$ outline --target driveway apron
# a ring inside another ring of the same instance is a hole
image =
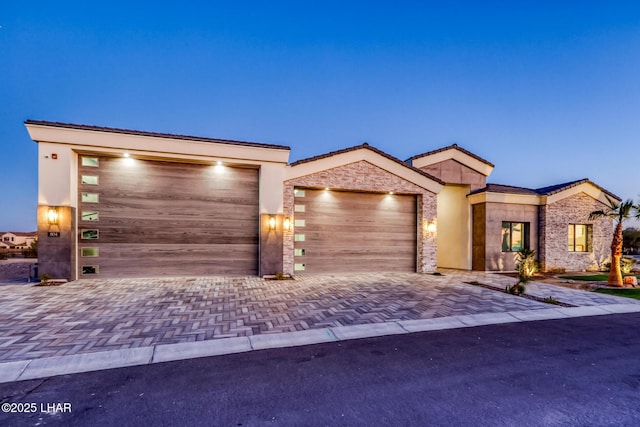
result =
[[[0,362],[179,343],[341,326],[444,317],[471,314],[546,309],[550,305],[463,283],[474,280],[485,280],[501,286],[511,280],[495,275],[445,270],[443,276],[403,273],[372,273],[341,275],[310,275],[293,280],[273,281],[255,277],[213,277],[81,280],[54,287],[40,287],[21,285],[4,286],[0,301]],[[583,295],[588,293],[563,289]],[[598,304],[587,297],[589,304]]]

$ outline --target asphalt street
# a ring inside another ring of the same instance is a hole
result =
[[[640,426],[640,313],[497,325],[366,339],[285,349],[277,349],[26,381],[0,385],[1,407],[21,412],[0,413],[0,425],[131,426],[167,425],[208,426],[382,426]]]

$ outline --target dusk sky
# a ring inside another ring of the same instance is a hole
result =
[[[621,197],[640,200],[640,1],[471,2],[349,1],[106,2],[4,1],[0,5],[0,196],[0,231],[27,231],[36,230],[37,180],[37,144],[30,140],[23,121],[33,119],[289,145],[291,161],[366,142],[400,159],[455,143],[496,164],[489,182],[536,188],[587,177]]]

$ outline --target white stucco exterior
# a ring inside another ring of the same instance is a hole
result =
[[[261,213],[278,214],[283,212],[282,198],[284,170],[288,162],[289,148],[273,148],[222,142],[200,141],[195,138],[191,140],[182,137],[134,135],[108,131],[67,128],[59,126],[26,123],[30,138],[39,143],[38,156],[39,188],[38,205],[77,207],[77,178],[78,153],[89,153],[96,152],[109,155],[121,156],[127,153],[134,158],[193,162],[215,164],[220,161],[224,164],[254,166],[260,168],[260,200],[259,204]]]

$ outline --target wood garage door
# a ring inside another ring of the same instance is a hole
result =
[[[119,158],[81,154],[79,162],[78,185],[78,278],[99,277],[143,277],[167,275],[257,274],[259,222],[258,199],[258,169]]]
[[[294,193],[294,268],[298,274],[305,272],[316,273],[337,272],[395,271],[415,272],[417,235],[416,196],[332,191],[297,188]]]

